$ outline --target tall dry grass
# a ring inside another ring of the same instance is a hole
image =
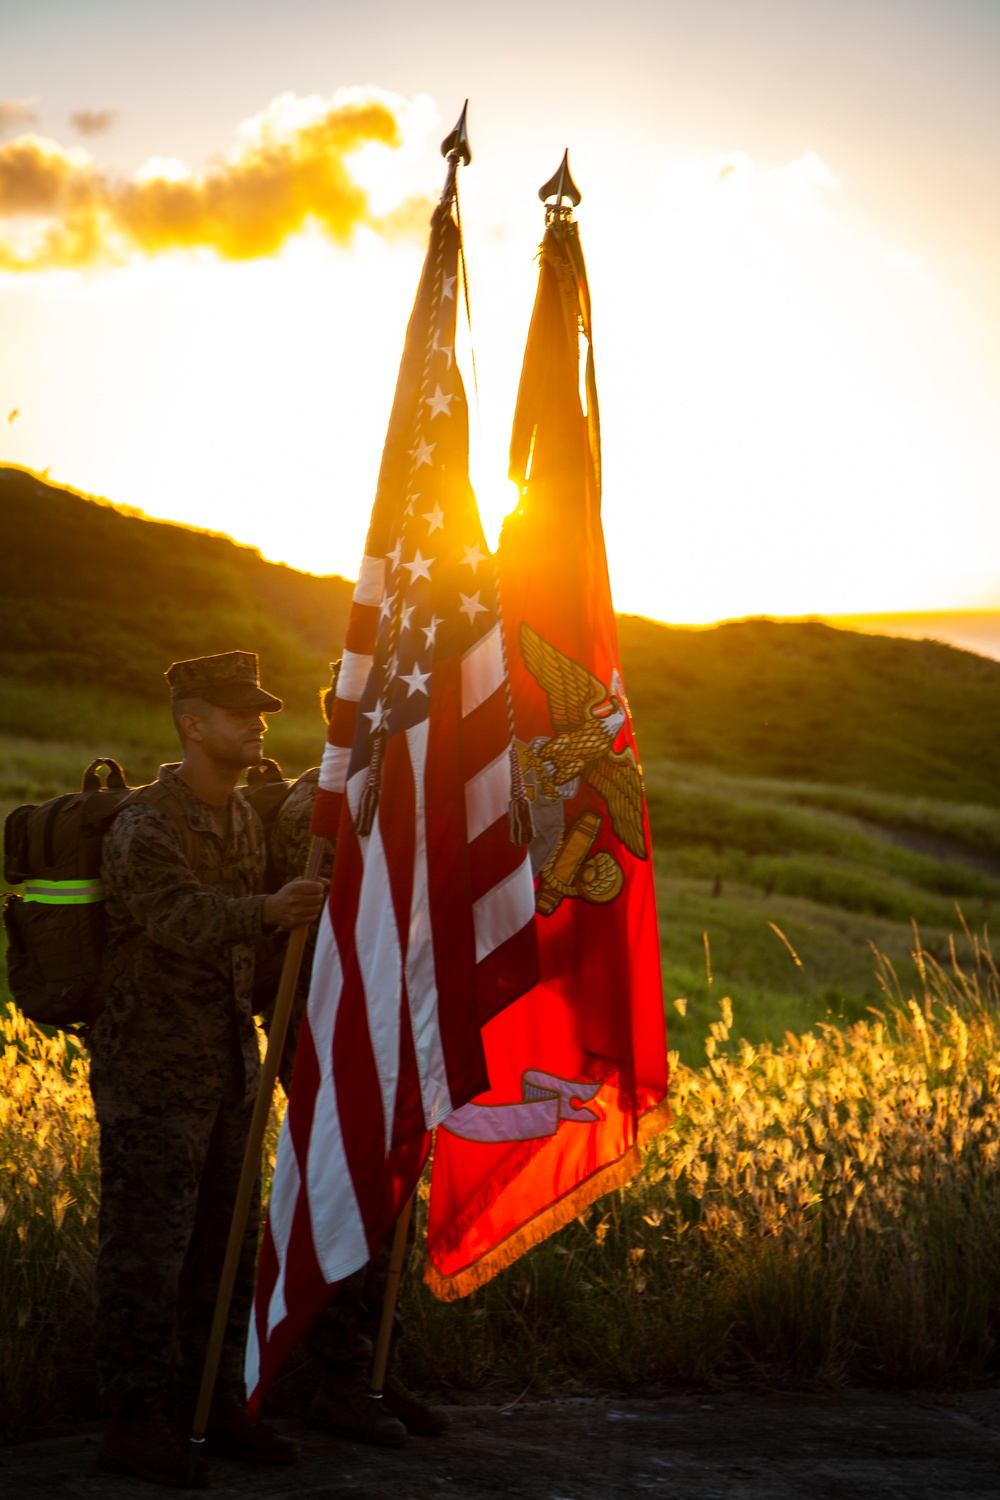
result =
[[[87,1061],[75,1042],[60,1033],[51,1038],[15,1012],[0,1018],[0,1391],[0,1435],[77,1410],[93,1411],[92,1290],[99,1196],[97,1132],[87,1082]]]
[[[461,1304],[437,1305],[414,1275],[407,1290],[410,1370],[417,1379],[459,1386],[547,1389],[745,1378],[797,1384],[857,1379],[933,1383],[976,1381],[997,1368],[1000,1321],[1000,977],[987,945],[967,934],[972,962],[941,965],[917,948],[921,992],[904,997],[886,960],[876,957],[886,1003],[883,1013],[848,1027],[824,1026],[776,1045],[731,1043],[732,1011],[725,999],[708,1041],[709,1065],[694,1070],[672,1057],[674,1127],[651,1146],[642,1175]]]
[[[732,1041],[734,1017],[723,999],[702,1069],[673,1062],[674,1127],[651,1146],[642,1174],[469,1298],[455,1304],[437,1304],[420,1281],[420,1255],[404,1288],[404,1373],[423,1387],[507,1392],[647,1387],[654,1382],[753,1379],[799,1384],[859,1378],[911,1383],[971,1382],[997,1370],[1000,1305],[1000,974],[985,942],[965,933],[969,957],[940,964],[917,948],[920,992],[905,996],[886,960],[878,959],[884,1012],[845,1028],[825,1025],[776,1045]],[[94,1407],[90,1360],[91,1294],[98,1189],[96,1139],[83,1058],[61,1038],[51,1040],[17,1017],[0,1022],[0,1417],[8,1432]]]

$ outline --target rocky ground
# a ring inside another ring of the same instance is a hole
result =
[[[302,1462],[295,1468],[268,1471],[215,1459],[210,1494],[235,1500],[297,1500],[301,1497],[350,1497],[354,1500],[579,1500],[630,1500],[643,1495],[674,1500],[926,1500],[1000,1497],[1000,1388],[951,1396],[860,1390],[815,1394],[760,1392],[667,1395],[657,1399],[575,1399],[451,1408],[452,1429],[444,1439],[413,1439],[397,1451],[362,1447],[282,1422],[303,1444]],[[98,1429],[93,1429],[0,1448],[0,1493],[5,1499],[148,1500],[160,1490],[97,1470]]]

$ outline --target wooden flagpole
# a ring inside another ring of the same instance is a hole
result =
[[[384,1297],[380,1326],[375,1352],[370,1390],[370,1396],[381,1401],[386,1372],[400,1284],[406,1254],[407,1240],[415,1193],[411,1195],[401,1211],[396,1224]]]
[[[284,960],[241,1171],[191,1433],[188,1477],[190,1484],[205,1437],[235,1280],[251,1199],[260,1168],[262,1148],[281,1057],[284,1047],[310,924],[304,924],[291,930]],[[327,840],[312,837],[304,878],[318,880]]]

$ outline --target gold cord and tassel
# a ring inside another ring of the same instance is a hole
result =
[[[356,830],[359,836],[365,836],[371,833],[380,800],[385,737],[384,728],[380,727],[375,734],[366,783],[361,798],[355,824]]]
[[[511,780],[511,798],[508,812],[510,840],[514,846],[529,846],[534,836],[534,827],[530,803],[526,791],[520,759],[517,749],[516,743],[512,742],[510,748]],[[508,688],[508,707],[510,697]]]

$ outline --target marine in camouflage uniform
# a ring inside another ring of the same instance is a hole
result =
[[[385,1446],[402,1444],[408,1433],[431,1435],[445,1431],[445,1416],[404,1389],[392,1366],[387,1370],[382,1403],[372,1400],[369,1393],[375,1345],[381,1319],[392,1246],[387,1239],[366,1266],[341,1282],[304,1340],[306,1350],[321,1366],[323,1376],[308,1413],[310,1424],[349,1437]],[[269,830],[270,859],[277,879],[285,882],[303,871],[310,851],[312,812],[320,775],[318,767],[303,774],[291,789]],[[310,928],[280,1071],[282,1083],[288,1093],[296,1042],[308,999],[312,965],[319,923]],[[329,845],[321,873],[330,877],[335,844]],[[393,1337],[393,1350],[402,1333],[398,1312]],[[408,1253],[412,1249],[414,1221],[411,1217]],[[325,698],[324,707],[327,713],[332,705]]]
[[[182,1382],[189,1390],[197,1386],[259,1073],[259,1052],[251,1004],[255,944],[262,936],[264,840],[257,816],[237,791],[231,795],[225,834],[209,809],[178,779],[176,765],[161,766],[157,783],[175,801],[191,833],[187,841],[165,806],[141,801],[122,810],[105,839],[103,870],[108,921],[104,1010],[91,1035],[91,1086],[101,1130],[101,1226],[97,1273],[99,1356],[105,1402],[114,1411],[135,1390],[162,1393],[173,1373],[175,1331]],[[259,1202],[256,1198],[248,1222],[220,1373],[223,1383],[237,1384],[241,1377],[242,1337],[252,1296]],[[196,861],[186,858],[185,841],[196,851]]]
[[[97,1273],[97,1353],[104,1405],[111,1419],[100,1461],[159,1482],[175,1483],[178,1462],[163,1415],[178,1403],[181,1420],[190,1420],[203,1363],[259,1074],[259,1051],[252,1010],[254,948],[265,928],[265,903],[282,899],[260,894],[267,851],[259,818],[240,793],[231,789],[226,804],[204,802],[178,774],[189,765],[188,745],[184,764],[162,766],[157,781],[123,806],[104,841],[102,867],[109,930],[102,979],[106,1006],[91,1033],[91,1087],[100,1128],[101,1195]],[[286,1463],[295,1457],[294,1446],[274,1432],[244,1440],[242,1358],[253,1287],[260,1193],[248,1217],[216,1387],[226,1429],[217,1445],[239,1457]],[[198,701],[208,717],[219,706],[232,722],[254,721],[258,756],[263,712],[279,709],[282,702],[259,688],[255,655],[237,652],[176,664],[166,673],[178,709]],[[141,1452],[144,1439],[154,1451],[144,1473]],[[202,1464],[196,1482],[208,1478]]]

